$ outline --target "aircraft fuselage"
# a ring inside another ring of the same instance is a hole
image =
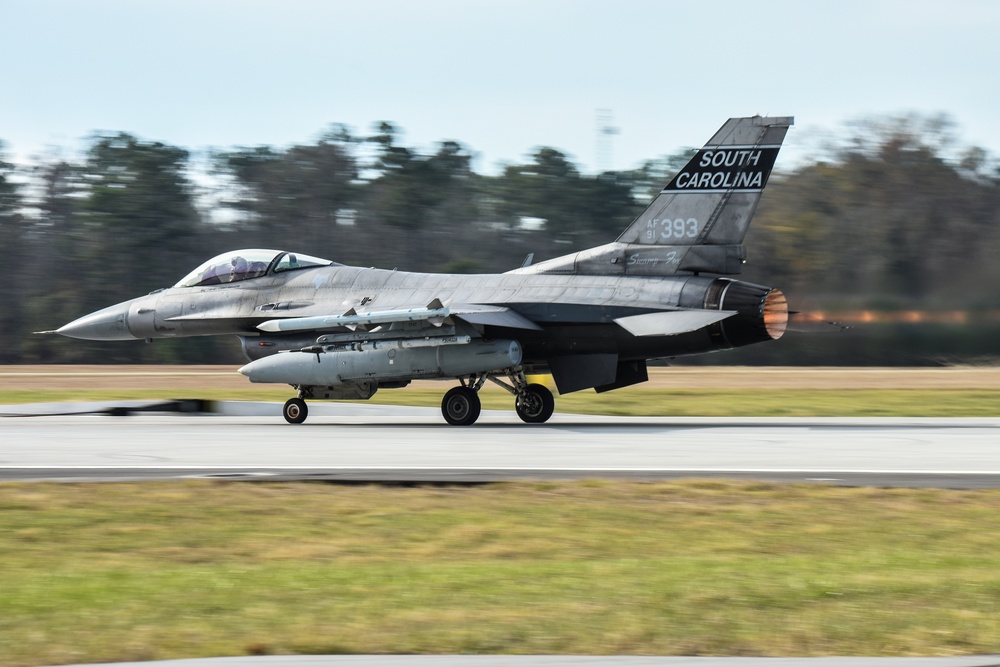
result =
[[[523,344],[525,364],[541,364],[548,356],[613,352],[623,358],[645,358],[677,356],[733,347],[769,339],[763,320],[764,298],[774,291],[729,279],[696,276],[648,278],[609,276],[576,276],[569,280],[559,274],[497,274],[463,275],[432,274],[343,266],[310,268],[285,275],[269,275],[241,282],[197,287],[169,288],[104,310],[122,338],[150,339],[206,335],[233,334],[277,343],[258,350],[259,355],[302,347],[301,340],[315,341],[316,334],[268,336],[256,329],[262,322],[284,317],[308,317],[348,311],[393,311],[438,299],[442,302],[490,304],[511,308],[539,325],[542,330],[511,330],[499,325],[483,325],[483,335],[515,338]],[[679,335],[634,337],[613,322],[616,318],[658,311],[665,308],[735,310],[737,314],[715,326]],[[727,299],[718,294],[738,289],[749,293]],[[73,336],[72,323],[61,332]]]

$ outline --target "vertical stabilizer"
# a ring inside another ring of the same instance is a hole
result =
[[[705,272],[723,274],[739,274],[745,255],[743,240],[788,129],[795,121],[790,117],[765,117],[730,118],[722,127],[671,180],[645,210],[614,243],[534,265],[533,272],[549,272],[587,274],[663,275]]]

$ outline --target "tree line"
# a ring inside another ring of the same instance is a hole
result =
[[[403,145],[398,127],[383,121],[364,137],[336,125],[312,143],[287,147],[240,147],[214,152],[199,170],[189,150],[121,133],[93,136],[79,159],[47,158],[25,168],[6,161],[0,144],[0,245],[4,250],[4,294],[0,322],[0,363],[239,363],[238,344],[213,338],[129,344],[106,344],[31,335],[35,331],[54,328],[88,312],[170,285],[203,260],[230,249],[256,247],[288,249],[351,264],[421,271],[500,272],[519,266],[530,252],[537,261],[612,241],[693,153],[693,148],[649,160],[637,169],[585,175],[566,153],[540,146],[522,163],[508,164],[495,176],[475,173],[469,147],[445,140],[428,153]],[[961,311],[988,327],[1000,306],[1000,263],[993,257],[1000,248],[1000,170],[996,159],[982,148],[957,145],[954,126],[944,117],[872,118],[854,125],[793,168],[773,174],[746,241],[751,260],[740,278],[784,289],[796,309],[812,312],[895,311]],[[799,342],[810,363],[850,363],[852,345]],[[772,346],[761,358],[776,363],[796,363]],[[817,349],[831,350],[831,356],[815,359]]]

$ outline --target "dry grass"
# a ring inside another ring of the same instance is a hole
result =
[[[694,367],[650,368],[650,381],[639,386],[646,389],[701,390],[791,389],[836,390],[946,389],[1000,390],[1000,367],[894,368],[802,368],[780,367]],[[232,366],[62,366],[27,365],[23,366],[0,366],[0,391],[173,390],[245,391],[249,388],[264,392],[270,388],[266,385],[252,385]],[[441,389],[451,381],[417,381],[409,389]],[[487,383],[485,390],[502,391]]]
[[[558,397],[558,412],[642,416],[995,416],[1000,410],[1000,368],[984,367],[925,369],[710,367],[702,368],[653,368],[648,382],[601,395],[588,390]],[[294,392],[286,385],[253,385],[229,367],[208,366],[152,367],[120,366],[0,366],[0,403],[188,398],[231,400],[285,401]],[[372,403],[437,406],[452,381],[417,381],[405,389],[379,391]],[[487,382],[481,394],[485,409],[512,410],[512,401],[508,393]]]

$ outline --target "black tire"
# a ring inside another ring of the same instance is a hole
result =
[[[481,402],[476,391],[468,387],[461,386],[453,388],[446,393],[441,404],[442,415],[449,424],[457,426],[466,426],[475,423],[481,412]]]
[[[288,423],[295,424],[299,424],[304,422],[308,415],[308,408],[306,402],[300,398],[292,398],[285,402],[283,409],[283,417]]]
[[[553,395],[548,388],[540,384],[529,384],[523,394],[518,395],[515,401],[515,409],[520,419],[527,423],[544,423],[554,414],[555,402]]]

